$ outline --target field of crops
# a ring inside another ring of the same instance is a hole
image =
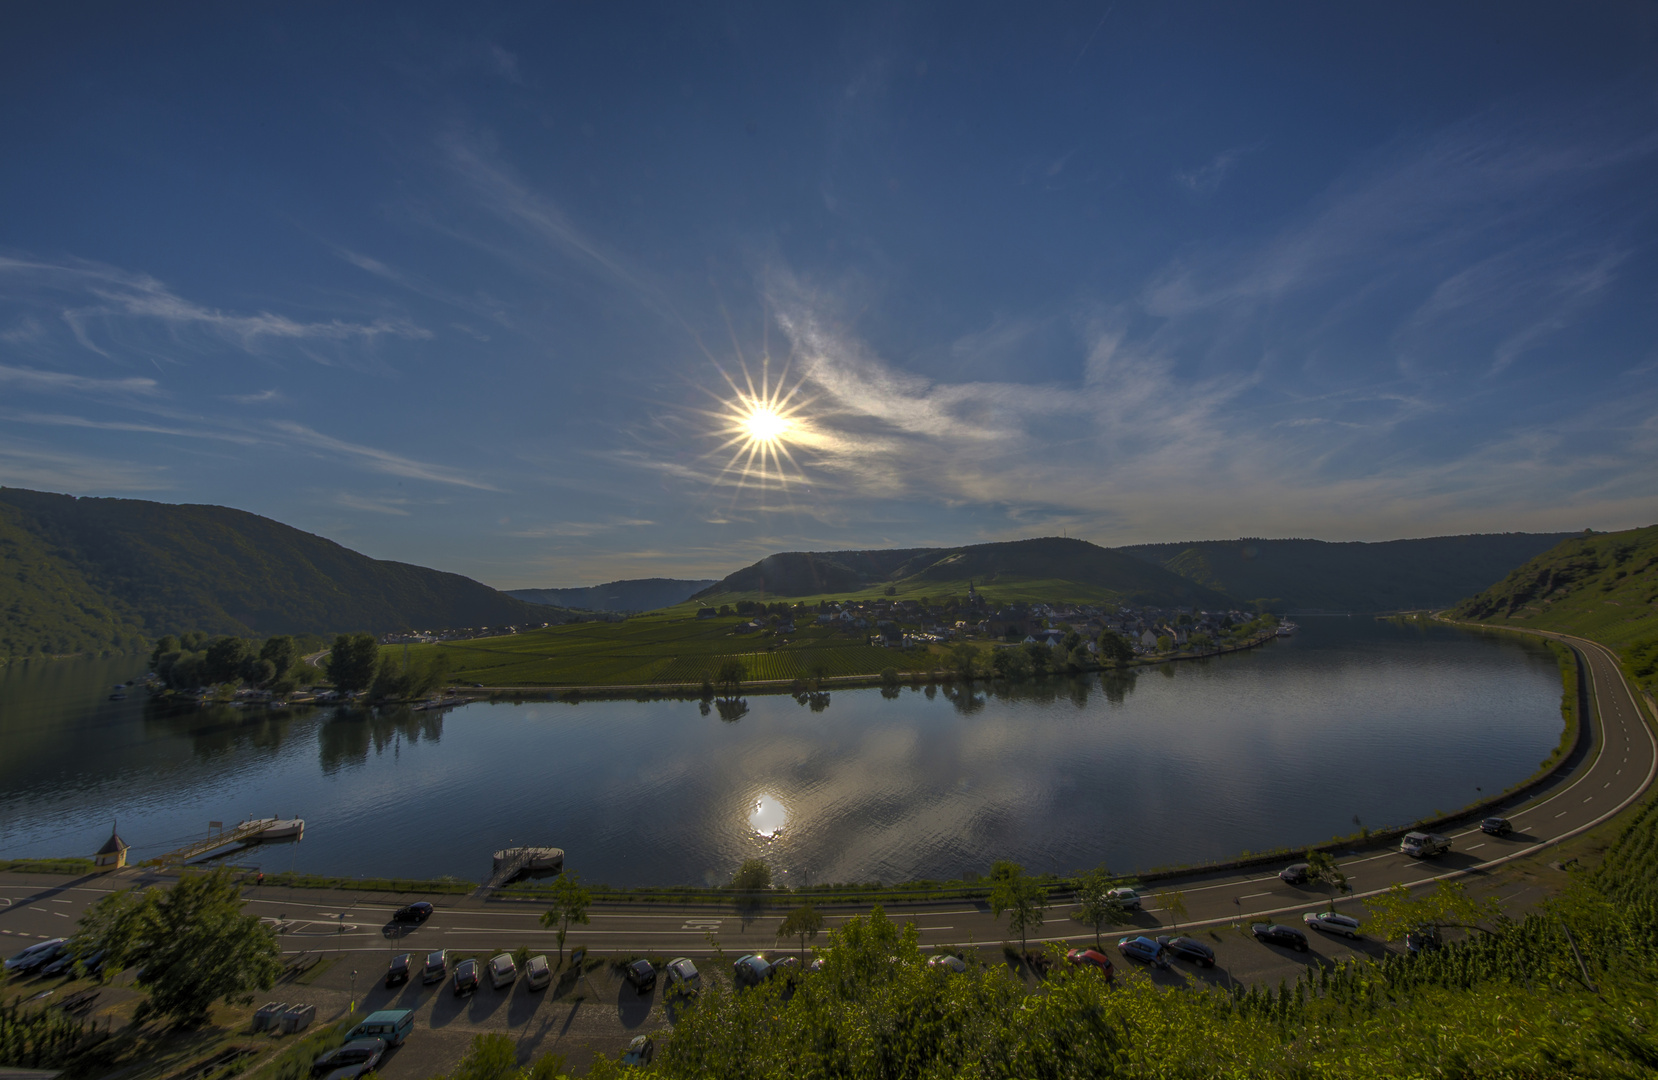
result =
[[[820,672],[825,676],[873,675],[889,667],[905,671],[940,667],[941,657],[867,645],[862,635],[852,636],[810,625],[781,643],[771,635],[733,632],[743,620],[735,617],[708,619],[668,615],[646,615],[618,623],[585,623],[501,637],[411,647],[411,660],[426,662],[442,657],[449,663],[449,679],[486,685],[587,686],[665,683],[694,684],[732,658],[742,661],[749,680],[810,679]],[[401,647],[387,647],[400,655]]]

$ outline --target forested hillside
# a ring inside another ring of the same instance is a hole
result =
[[[1222,592],[1151,563],[1081,540],[1049,537],[960,547],[775,554],[732,574],[694,597],[713,604],[739,598],[747,599],[845,596],[890,590],[899,596],[963,594],[971,584],[993,600],[1021,599],[1228,608],[1235,602]]]
[[[1649,692],[1658,690],[1658,529],[1658,525],[1628,531],[1577,536],[1562,543],[1512,571],[1498,583],[1455,606],[1453,616],[1472,621],[1554,630],[1590,638],[1618,650],[1630,672]]]
[[[687,580],[663,578],[649,578],[617,581],[589,587],[505,590],[505,594],[529,603],[587,610],[626,613],[650,611],[682,603],[693,594],[716,583],[711,580]]]
[[[256,636],[362,630],[376,633],[409,629],[556,622],[566,616],[563,610],[527,604],[465,577],[407,564],[372,559],[333,542],[253,514],[222,507],[75,497],[0,487],[0,658],[135,648],[164,634],[189,631]]]
[[[1500,580],[1513,569],[1573,534],[1504,533],[1456,536],[1368,543],[1253,539],[1133,545],[1119,549],[1244,601],[1263,601],[1278,611],[1368,612],[1447,606]]]

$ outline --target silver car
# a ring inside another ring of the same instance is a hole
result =
[[[700,991],[701,981],[700,975],[691,959],[684,957],[671,960],[666,969],[669,992],[695,995]]]
[[[493,987],[497,990],[510,986],[516,979],[517,971],[512,955],[508,953],[501,953],[491,959],[488,966],[489,977]]]
[[[1332,912],[1308,912],[1303,915],[1303,921],[1307,926],[1328,933],[1344,936],[1350,939],[1358,939],[1360,923],[1352,917]]]

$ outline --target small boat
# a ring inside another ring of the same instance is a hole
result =
[[[117,691],[109,695],[109,700],[114,701],[118,701],[125,700],[126,696],[124,692]]]
[[[1280,624],[1277,628],[1276,635],[1280,637],[1287,637],[1293,635],[1298,629],[1297,625],[1292,622],[1287,621]]]
[[[253,837],[254,842],[263,843],[302,839],[305,825],[304,819],[280,819],[272,818],[271,824]]]

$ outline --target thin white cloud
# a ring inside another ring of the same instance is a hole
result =
[[[224,395],[225,399],[240,404],[248,405],[259,404],[280,404],[287,403],[290,399],[284,393],[276,389],[273,388],[247,394]]]
[[[1198,195],[1211,195],[1218,189],[1242,159],[1256,150],[1259,146],[1242,146],[1223,151],[1206,163],[1191,169],[1174,171],[1173,180],[1185,190]]]
[[[0,383],[26,391],[91,395],[103,397],[159,397],[162,392],[156,380],[145,377],[132,377],[120,379],[99,379],[61,372],[40,370],[0,364]]]
[[[502,490],[450,467],[430,464],[375,448],[352,443],[325,435],[297,422],[287,421],[272,421],[269,427],[286,435],[293,443],[345,456],[372,471],[414,479],[487,491]]]
[[[565,522],[508,531],[506,535],[517,538],[539,539],[585,537],[599,535],[620,529],[656,526],[656,521],[643,519],[619,518],[603,521]]]
[[[0,414],[10,422],[39,425],[172,436],[229,442],[241,445],[255,445],[270,441],[243,433],[213,428],[188,428],[130,421],[98,420],[73,415],[7,412]]]
[[[61,492],[78,495],[163,490],[171,487],[165,467],[143,465],[76,454],[37,444],[7,440],[0,442],[0,485]]]
[[[339,491],[333,498],[333,503],[345,508],[373,513],[409,517],[411,512],[406,508],[412,500],[364,496]]]

